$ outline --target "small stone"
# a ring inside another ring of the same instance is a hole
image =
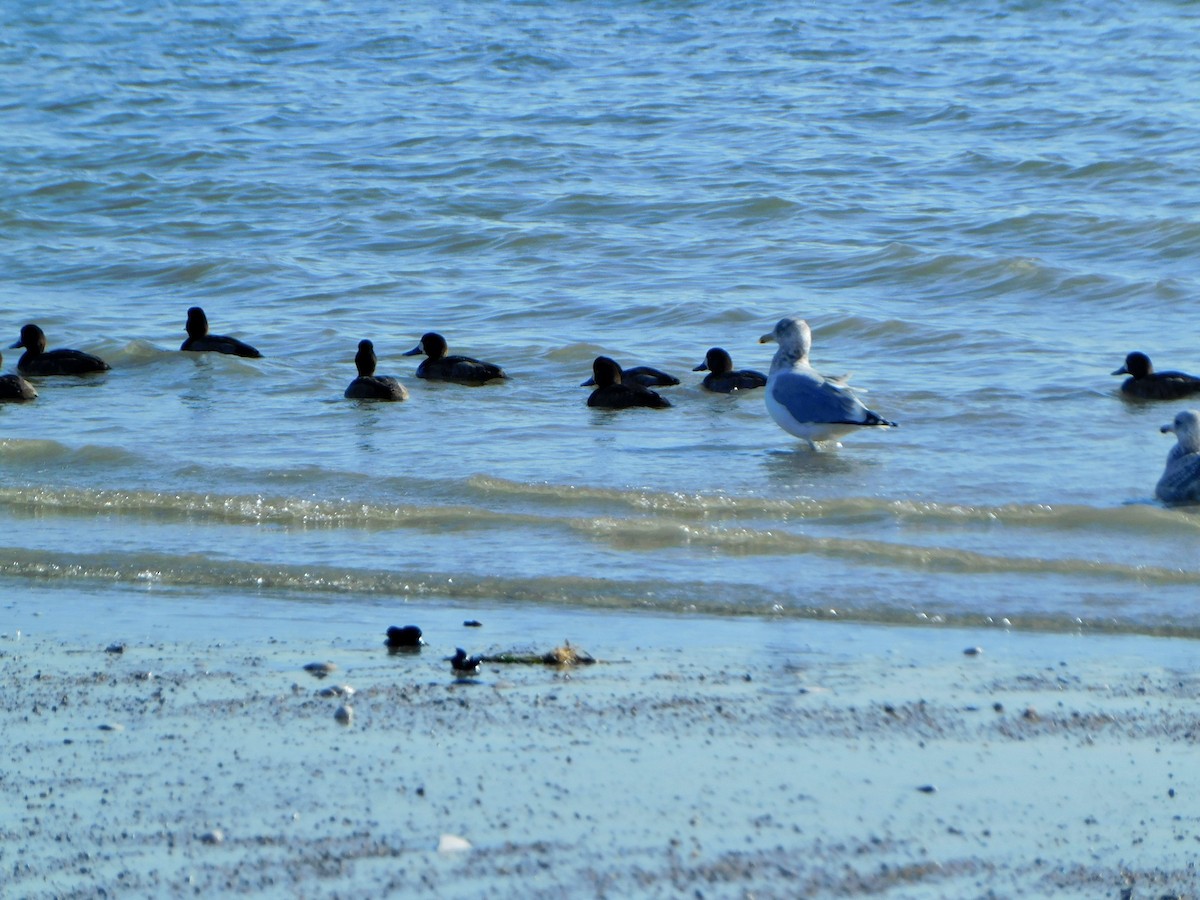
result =
[[[1034,707],[1027,707],[1022,714],[1023,718],[1029,721],[1035,722],[1040,721],[1040,716]]]
[[[113,732],[121,732],[125,730],[123,725],[115,723],[105,723],[98,726],[99,730]]]
[[[351,724],[353,720],[353,708],[344,704],[338,707],[334,715],[336,721],[343,725],[347,726]]]
[[[323,697],[351,697],[357,692],[352,686],[346,685],[331,685],[317,691],[317,695]]]
[[[124,642],[115,642],[107,645],[105,652],[112,654],[123,654],[127,648]]]
[[[412,625],[402,626],[390,626],[386,633],[386,645],[391,649],[413,649],[418,648],[423,644],[422,631],[418,626]]]
[[[471,844],[465,839],[456,835],[448,834],[442,834],[439,839],[438,845],[437,849],[439,853],[452,853],[465,851],[471,849]]]
[[[929,784],[923,785],[917,788],[920,792],[931,794],[938,792],[936,786]]]
[[[304,666],[304,669],[316,678],[324,678],[337,669],[337,666],[331,662],[313,662]]]
[[[481,628],[483,624],[479,621],[474,619],[464,620],[463,625],[464,627],[477,628]]]
[[[198,838],[201,843],[212,845],[221,844],[224,840],[224,833],[219,829],[212,829],[199,835]]]
[[[977,656],[982,655],[983,651],[981,647],[975,646],[967,648],[963,651],[964,655],[971,656]]]

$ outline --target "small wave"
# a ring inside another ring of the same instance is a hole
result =
[[[213,558],[198,554],[183,556],[160,554],[50,554],[18,548],[0,548],[0,577],[16,582],[56,584],[91,583],[117,584],[127,588],[188,590],[201,593],[266,595],[276,600],[322,600],[332,597],[352,597],[368,602],[392,598],[542,605],[575,609],[671,612],[708,615],[897,624],[921,627],[991,627],[1029,631],[1139,633],[1199,638],[1200,628],[1193,623],[1143,618],[1132,620],[1109,617],[1086,621],[1073,614],[1049,612],[997,617],[964,609],[924,610],[905,600],[894,600],[862,590],[854,599],[840,606],[815,606],[769,588],[747,584],[578,577],[504,577],[410,571],[404,572],[271,564]]]
[[[1148,530],[1174,531],[1181,527],[1200,529],[1200,521],[1185,520],[1160,507],[1142,504],[1105,508],[1073,505],[1009,504],[996,506],[949,504],[934,501],[898,500],[858,497],[824,499],[755,497],[705,493],[661,492],[589,486],[518,482],[485,475],[474,475],[466,483],[484,497],[499,495],[577,509],[583,501],[679,520],[699,521],[714,517],[775,517],[782,521],[797,519],[839,521],[873,519],[886,519],[907,524],[947,525],[974,523],[1034,527],[1050,530],[1103,529],[1144,533]]]

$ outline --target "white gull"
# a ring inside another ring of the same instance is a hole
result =
[[[779,426],[789,433],[814,445],[818,442],[836,440],[863,427],[895,427],[896,423],[884,419],[865,406],[843,380],[821,375],[808,363],[812,340],[810,327],[806,321],[797,317],[788,317],[780,320],[772,331],[760,338],[760,343],[777,342],[779,347],[772,361],[765,393],[765,402],[768,410]]]

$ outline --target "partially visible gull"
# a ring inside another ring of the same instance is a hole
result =
[[[1185,410],[1176,415],[1173,422],[1161,427],[1161,433],[1175,433],[1178,443],[1169,451],[1164,471],[1156,486],[1156,497],[1167,504],[1200,503],[1200,410]]]
[[[777,342],[779,346],[771,365],[765,395],[766,408],[782,429],[814,445],[818,442],[836,440],[863,427],[895,427],[896,423],[887,420],[868,409],[844,382],[820,375],[809,363],[811,344],[811,329],[806,321],[797,317],[788,317],[780,320],[772,331],[760,338],[760,343]]]
[[[1147,354],[1135,350],[1127,355],[1123,366],[1112,372],[1111,375],[1129,375],[1121,385],[1121,392],[1129,397],[1153,400],[1175,400],[1200,393],[1200,377],[1176,371],[1156,372]]]

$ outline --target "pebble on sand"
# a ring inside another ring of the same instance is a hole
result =
[[[331,685],[318,690],[317,695],[323,697],[351,697],[357,692],[351,685]]]
[[[438,853],[452,853],[465,851],[471,849],[471,844],[465,839],[456,835],[446,833],[440,836],[437,849]]]
[[[982,655],[983,651],[981,647],[975,646],[967,648],[963,651],[964,655],[971,656],[977,656]]]
[[[417,649],[423,644],[422,635],[422,630],[416,625],[401,626],[390,626],[386,633],[386,644],[389,649]]]
[[[222,830],[215,828],[198,835],[199,842],[212,845],[221,844],[224,840],[224,835]]]
[[[109,644],[106,648],[106,652],[112,654],[122,654],[125,652],[126,646],[123,642],[116,642]]]
[[[353,708],[343,704],[338,707],[334,715],[336,721],[343,725],[349,726],[353,720]]]
[[[304,666],[305,671],[318,678],[324,678],[337,669],[337,666],[331,662],[313,662]]]

